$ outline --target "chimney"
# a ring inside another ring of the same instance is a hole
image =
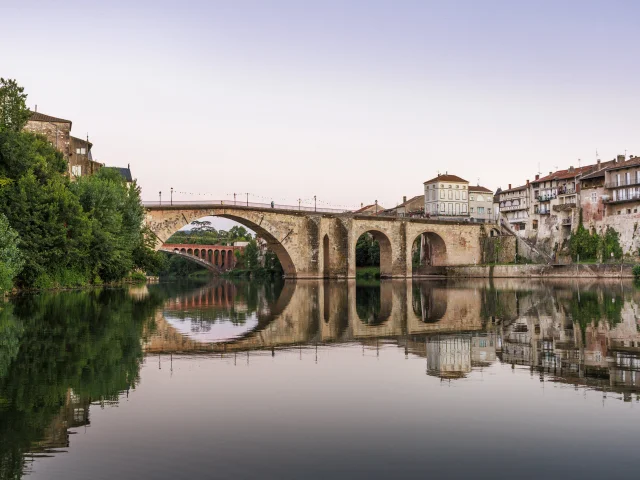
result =
[[[537,174],[536,173],[535,178],[536,181],[539,180],[540,176],[541,175]]]
[[[407,199],[407,197],[405,196],[403,196],[403,203],[406,203]]]
[[[551,171],[550,170],[549,175],[552,175],[553,172]]]
[[[599,171],[601,165],[601,161],[599,158],[597,161],[597,167]]]
[[[37,114],[37,103],[35,106],[35,111]]]
[[[569,172],[573,172],[574,171],[574,167],[572,166],[569,167]]]
[[[361,209],[362,207],[363,209],[364,205],[361,201]]]
[[[617,162],[624,162],[625,160],[625,155],[617,155]]]
[[[512,188],[512,184],[508,184],[508,189],[510,190]]]

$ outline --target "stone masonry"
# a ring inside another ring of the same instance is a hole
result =
[[[424,219],[375,217],[367,215],[317,213],[222,205],[209,206],[205,205],[154,205],[147,207],[146,222],[157,238],[156,249],[160,247],[172,234],[192,221],[207,216],[218,216],[236,221],[255,231],[258,236],[266,240],[268,246],[280,259],[286,277],[307,278],[354,278],[356,273],[355,250],[357,239],[364,233],[371,233],[380,243],[380,257],[381,276],[404,278],[412,275],[411,251],[413,243],[425,232],[431,240],[434,254],[433,265],[446,266],[479,264],[482,260],[481,239],[484,235],[484,230],[480,224],[446,222]]]

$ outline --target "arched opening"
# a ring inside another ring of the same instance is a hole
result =
[[[180,251],[181,254],[186,254],[186,250],[185,248],[181,248]]]
[[[390,239],[383,233],[376,230],[371,230],[361,234],[356,243],[355,250],[353,257],[356,262],[357,277],[383,278],[392,276],[392,249]]]
[[[207,259],[209,263],[213,263],[213,250],[209,249],[208,251],[208,255]]]
[[[219,266],[220,264],[220,254],[219,250],[216,249],[214,252],[214,262],[213,262],[215,266]]]
[[[233,252],[232,250],[228,250],[227,253],[227,258],[228,268],[233,268],[234,264],[234,259]]]
[[[356,312],[360,320],[364,323],[371,326],[379,325],[387,321],[390,317],[393,301],[393,286],[391,282],[370,282],[356,282]]]
[[[330,276],[330,259],[329,242],[329,238],[326,233],[323,239],[323,276],[326,278]]]
[[[492,228],[490,231],[490,235],[491,237],[495,237],[500,236],[500,231],[496,228]]]
[[[447,265],[447,251],[445,242],[438,234],[431,232],[424,232],[416,237],[413,242],[411,250],[412,266],[412,273],[415,275],[430,275],[442,273],[440,267]]]
[[[198,249],[194,249],[194,256],[199,257],[200,257],[200,250]]]
[[[221,267],[224,268],[226,267],[226,250],[222,250],[221,253]]]
[[[447,297],[446,284],[438,286],[440,284],[431,281],[415,282],[412,283],[412,305],[414,313],[417,316],[425,323],[433,323],[437,322],[443,318],[447,309]]]
[[[193,250],[191,249],[187,249],[187,254],[192,255],[193,255]]]

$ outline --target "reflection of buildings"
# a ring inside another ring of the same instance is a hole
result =
[[[460,378],[471,372],[471,335],[449,335],[447,336],[437,336],[427,338],[427,374],[444,378]]]
[[[31,453],[44,453],[53,451],[62,448],[67,448],[69,445],[69,429],[90,425],[89,412],[90,400],[77,396],[70,387],[67,391],[65,404],[57,415],[53,419],[44,434],[43,439],[33,446]]]

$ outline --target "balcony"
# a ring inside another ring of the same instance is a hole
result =
[[[567,211],[576,208],[577,204],[574,202],[568,202],[563,204],[557,205],[553,205],[552,208],[554,212]]]
[[[540,202],[545,202],[550,201],[553,199],[557,198],[557,195],[555,194],[549,194],[545,195],[539,195],[536,199]]]
[[[640,193],[634,193],[630,195],[625,195],[624,199],[620,197],[616,199],[610,198],[604,198],[604,195],[603,198],[603,202],[607,204],[617,204],[629,202],[635,202],[640,201]]]
[[[562,187],[558,187],[558,195],[571,195],[576,194],[576,188],[564,187],[560,186]]]
[[[552,209],[546,208],[544,209],[540,209],[536,212],[535,213],[542,215],[546,215],[550,214],[551,210]]]
[[[519,210],[527,210],[528,208],[526,204],[519,204],[521,205],[500,206],[499,208],[501,212],[505,212]]]
[[[623,187],[636,185],[640,185],[640,180],[636,175],[636,179],[630,178],[628,182],[625,178],[621,178],[620,181],[613,181],[605,184],[605,188],[609,189]]]

